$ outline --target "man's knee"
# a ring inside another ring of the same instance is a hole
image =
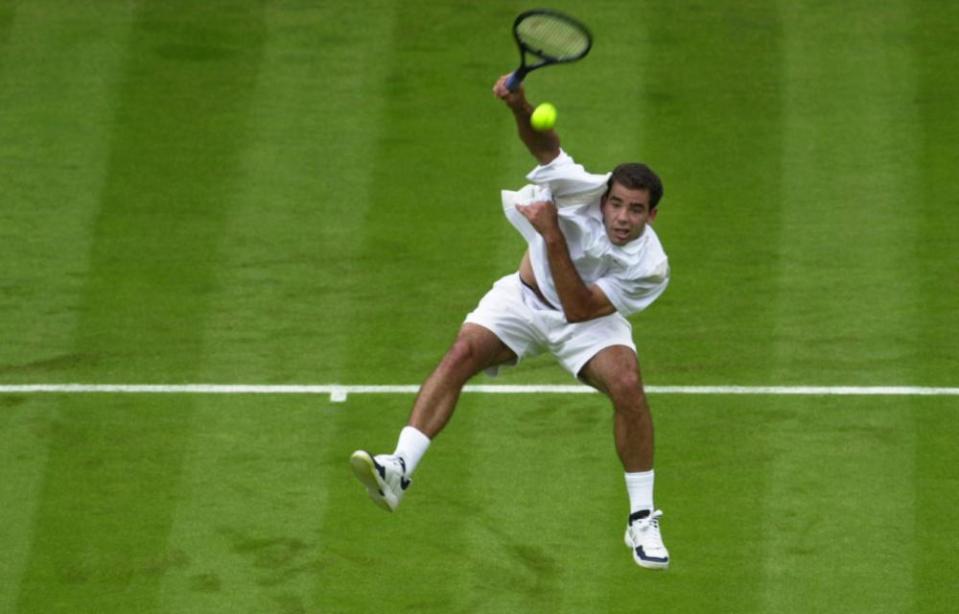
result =
[[[612,373],[607,379],[606,385],[609,396],[617,408],[632,409],[638,407],[647,408],[646,400],[641,380],[638,373],[632,369],[624,368]]]
[[[461,337],[456,339],[446,354],[445,361],[451,365],[460,366],[469,364],[475,361],[476,357],[476,352],[474,344],[468,339]]]
[[[491,366],[507,363],[515,364],[517,357],[515,353],[491,331],[478,325],[466,323],[463,327],[442,361],[441,366],[460,371],[465,370],[471,376]]]
[[[460,335],[451,346],[444,357],[441,366],[450,372],[467,376],[471,376],[484,368],[482,352],[475,340],[466,335]]]

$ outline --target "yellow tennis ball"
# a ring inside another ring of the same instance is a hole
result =
[[[537,106],[533,112],[530,119],[530,123],[533,128],[538,131],[546,131],[551,129],[555,124],[557,116],[557,110],[553,104],[546,102]]]

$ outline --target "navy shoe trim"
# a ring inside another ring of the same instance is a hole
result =
[[[411,485],[411,480],[406,477],[407,469],[406,463],[402,456],[396,456],[402,467],[403,474],[400,481],[401,489],[405,490]]]
[[[381,479],[385,481],[386,477],[385,472],[385,466],[378,463],[372,455],[370,455],[373,462],[374,467],[380,476]],[[402,475],[401,478],[400,483],[402,490],[406,490],[411,485],[411,480]],[[397,457],[401,464],[403,469],[403,473],[405,474],[406,470],[406,465],[402,457]],[[382,489],[379,494],[383,495]]]
[[[375,470],[380,474],[381,479],[385,480],[385,467],[376,462],[375,458],[370,454]]]
[[[650,516],[652,510],[644,509],[630,514],[628,524],[632,524],[636,520],[644,519]]]
[[[647,561],[665,563],[669,561],[668,557],[652,557],[647,555],[644,551],[642,545],[635,548],[637,556],[641,559]]]

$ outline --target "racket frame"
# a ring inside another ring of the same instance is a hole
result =
[[[564,13],[551,9],[532,9],[520,13],[513,22],[513,35],[520,52],[521,61],[520,65],[510,76],[506,84],[508,91],[515,91],[531,71],[550,65],[575,62],[586,56],[592,47],[593,39],[589,29],[580,21]],[[556,58],[537,50],[532,49],[523,42],[518,32],[519,26],[526,18],[536,15],[543,15],[558,19],[567,23],[579,30],[585,35],[587,43],[585,49],[576,55],[564,58]],[[527,54],[539,59],[539,63],[527,64]]]

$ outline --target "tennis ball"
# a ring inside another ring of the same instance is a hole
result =
[[[543,132],[551,129],[555,124],[557,116],[557,110],[553,104],[546,102],[537,106],[533,112],[530,119],[530,123],[533,129]]]

